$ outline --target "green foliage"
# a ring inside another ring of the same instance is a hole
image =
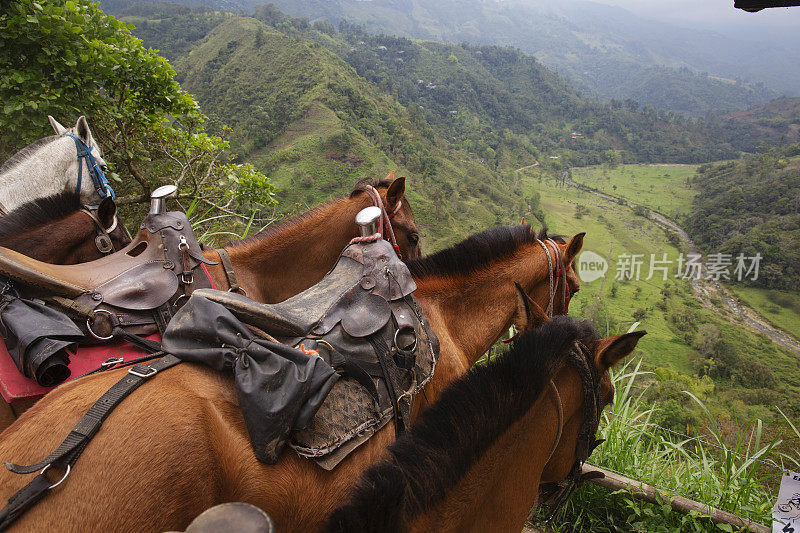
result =
[[[695,393],[676,391],[676,395],[655,405],[649,397],[648,390],[675,379],[682,380],[678,385],[699,389],[701,394],[710,392],[706,383],[696,382],[662,368],[655,383],[641,369],[641,363],[629,363],[611,374],[616,392],[614,399],[604,413],[598,436],[606,440],[591,457],[590,462],[659,488],[659,505],[634,500],[625,490],[609,494],[607,490],[588,483],[578,490],[556,519],[555,526],[558,531],[665,531],[716,531],[718,526],[699,513],[684,515],[672,510],[667,498],[683,496],[744,516],[761,523],[769,523],[772,500],[769,488],[776,488],[781,473],[779,469],[765,469],[757,460],[776,454],[780,441],[766,439],[761,420],[748,424],[721,424]],[[662,430],[659,425],[681,432],[698,433],[700,424],[707,444],[700,440],[686,439]],[[686,413],[687,400],[698,408],[700,416],[696,418]],[[785,454],[788,460],[797,462],[796,454]],[[636,392],[648,379],[651,383],[640,392]],[[543,517],[546,509],[539,509],[536,516]]]
[[[762,257],[758,279],[750,282],[755,286],[773,289],[796,289],[800,280],[800,191],[800,157],[784,158],[780,148],[764,152],[746,156],[740,160],[708,167],[697,174],[692,183],[700,192],[695,199],[688,222],[688,230],[697,243],[709,253],[728,253],[735,257],[741,254],[750,258],[759,253]]]
[[[99,10],[96,3],[87,0],[49,1],[14,0],[7,4],[0,16],[0,95],[4,108],[0,123],[3,133],[0,150],[9,153],[45,134],[49,128],[47,114],[63,118],[84,114],[88,116],[96,137],[102,144],[107,160],[122,177],[120,204],[147,200],[148,191],[167,181],[179,184],[181,196],[198,196],[213,204],[226,196],[230,207],[232,197],[243,191],[268,205],[274,203],[274,192],[268,181],[253,168],[219,165],[226,145],[221,137],[206,134],[202,127],[204,118],[191,95],[185,92],[174,78],[175,73],[167,61],[132,35],[127,25]]]

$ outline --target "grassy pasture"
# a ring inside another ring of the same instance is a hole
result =
[[[630,164],[611,168],[600,166],[580,168],[573,171],[573,180],[608,194],[619,196],[679,220],[689,213],[691,202],[695,194],[686,181],[694,175],[697,165],[662,165]]]

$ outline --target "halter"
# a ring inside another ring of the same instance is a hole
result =
[[[107,228],[105,228],[96,213],[100,205],[85,205],[79,211],[84,213],[94,222],[96,231],[95,244],[99,252],[105,256],[116,251],[111,238],[109,234],[117,228],[118,220],[116,213],[113,218],[113,223]]]
[[[580,377],[583,390],[583,419],[576,444],[575,463],[566,478],[561,483],[545,483],[540,486],[541,492],[548,492],[545,501],[555,495],[555,501],[545,522],[551,521],[573,493],[578,486],[589,480],[604,477],[603,473],[596,471],[591,471],[581,474],[582,466],[597,446],[602,443],[604,439],[596,439],[602,407],[599,389],[600,377],[598,370],[593,363],[591,351],[581,342],[576,340],[573,349],[569,351],[568,360],[576,369]],[[560,395],[552,379],[550,385],[553,390],[558,404],[559,420],[558,432],[549,456],[547,462],[549,462],[556,450],[561,439],[563,427],[563,408]]]
[[[392,218],[397,214],[402,206],[402,198],[392,212],[388,214],[380,195],[376,188],[370,185],[364,185],[361,189],[368,194],[372,201],[374,206],[380,207],[381,212],[380,223],[376,235],[389,241],[394,249],[398,257],[402,259],[402,255],[395,236],[391,223]],[[373,239],[375,235],[366,237],[358,237],[350,241],[351,243],[358,242],[362,242],[366,239]],[[384,237],[388,233],[388,238]]]
[[[82,181],[82,170],[84,159],[96,191],[100,198],[104,199],[109,196],[113,199],[116,198],[115,194],[106,177],[103,171],[97,163],[91,152],[91,148],[84,143],[78,136],[72,133],[66,133],[65,135],[71,137],[75,142],[77,151],[78,165],[78,176],[76,190],[76,194],[80,194]]]

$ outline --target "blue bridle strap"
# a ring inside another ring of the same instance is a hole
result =
[[[83,159],[85,159],[89,173],[95,188],[100,198],[104,199],[109,196],[115,200],[115,194],[106,177],[94,158],[89,147],[77,136],[71,133],[65,134],[75,141],[77,151],[78,163],[78,177],[77,181],[76,194],[80,194],[82,181],[82,175]]]

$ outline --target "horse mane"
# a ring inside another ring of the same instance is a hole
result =
[[[329,532],[359,531],[382,532],[402,531],[409,522],[442,501],[447,494],[502,435],[531,408],[563,363],[573,343],[578,339],[588,344],[599,337],[589,322],[581,322],[572,317],[557,316],[533,330],[523,332],[509,351],[483,366],[476,366],[446,388],[439,400],[429,407],[406,433],[388,447],[389,455],[365,471],[347,503],[333,512],[326,526]]]
[[[359,194],[359,193],[364,192],[367,186],[371,186],[377,189],[382,188],[388,188],[391,184],[393,180],[385,179],[377,180],[377,181],[372,178],[367,177],[360,180],[356,182],[348,197],[353,198]]]
[[[27,145],[13,155],[0,166],[0,174],[10,171],[24,161],[32,154],[41,148],[57,140],[61,136],[57,135],[53,135],[42,138]]]
[[[268,227],[256,234],[241,240],[229,241],[223,245],[223,248],[232,249],[246,247],[256,244],[263,239],[289,229],[309,219],[313,218],[332,204],[345,198],[349,199],[354,197],[359,193],[364,191],[364,186],[369,184],[377,188],[387,187],[392,181],[384,180],[374,182],[367,178],[356,183],[352,191],[348,194],[321,204],[307,211],[284,220],[277,224]]]
[[[60,193],[30,201],[11,211],[6,215],[0,218],[0,239],[36,226],[60,220],[80,210],[83,206],[79,195],[72,191],[65,191]]]
[[[434,276],[443,276],[466,275],[471,274],[499,259],[512,254],[523,244],[535,243],[539,237],[533,232],[528,224],[494,227],[473,235],[451,247],[421,258],[409,260],[407,265],[413,277],[417,279]]]

